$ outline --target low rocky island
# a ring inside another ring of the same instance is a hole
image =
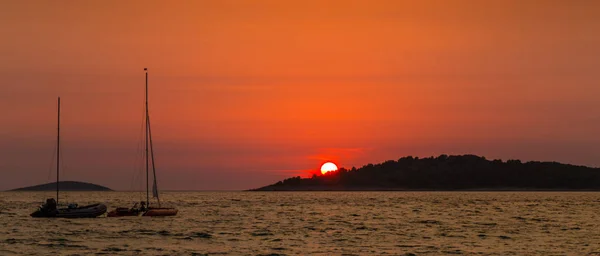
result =
[[[74,181],[60,181],[59,184],[60,191],[113,191],[112,189],[103,186],[90,183]],[[51,191],[56,190],[56,182],[52,182],[54,183],[50,183],[33,186],[21,188],[14,189],[10,191]]]
[[[327,173],[323,175],[314,175],[310,178],[295,177],[283,180],[271,185],[252,190],[255,191],[364,191],[369,190],[378,191],[395,190],[418,191],[455,191],[459,190],[520,191],[600,191],[600,168],[596,168],[551,162],[541,162],[533,161],[524,163],[519,160],[488,160],[483,157],[472,155],[465,155],[453,156],[441,155],[437,157],[422,158],[414,157],[406,157],[377,164],[369,164],[357,169],[353,168],[349,170],[341,168],[337,171]]]

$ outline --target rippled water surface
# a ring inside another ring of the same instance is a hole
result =
[[[179,209],[178,217],[140,217],[77,219],[35,219],[28,216],[51,192],[0,192],[0,255],[142,255],[202,255],[206,254],[247,255],[452,255],[600,255],[600,193],[532,192],[165,192],[162,200]],[[141,199],[142,195],[136,192],[65,192],[60,196],[81,205],[93,202],[105,202],[110,209],[117,206],[130,206],[132,202]]]

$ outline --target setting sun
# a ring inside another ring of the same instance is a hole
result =
[[[338,168],[335,164],[331,162],[327,162],[321,166],[321,172],[322,174],[326,174],[327,172],[334,171],[338,170]]]

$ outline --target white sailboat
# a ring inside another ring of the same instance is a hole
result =
[[[150,122],[148,98],[148,73],[147,68],[144,68],[146,81],[145,86],[145,158],[144,158],[146,170],[146,201],[142,201],[138,206],[137,202],[132,208],[119,207],[108,213],[108,217],[137,216],[173,216],[177,214],[178,210],[172,207],[162,207],[160,200],[156,175],[156,171],[152,143],[152,136]],[[157,206],[150,205],[149,170],[150,163],[151,162],[153,178],[152,192],[153,198],[156,198]]]

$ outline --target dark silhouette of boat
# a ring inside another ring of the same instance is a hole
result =
[[[129,208],[125,207],[119,207],[111,211],[106,215],[109,217],[140,216],[175,216],[178,212],[177,208],[167,207],[161,207],[157,182],[153,148],[152,145],[152,137],[150,125],[150,120],[148,104],[148,75],[147,68],[144,68],[145,74],[145,152],[145,156],[144,158],[146,170],[146,200],[139,203],[135,203],[133,207]],[[152,189],[153,197],[157,199],[158,207],[152,206],[150,204],[149,172],[150,160],[151,162],[153,177],[153,185]]]
[[[30,214],[31,217],[65,218],[94,218],[106,213],[107,207],[103,204],[99,203],[80,207],[76,204],[70,204],[65,208],[58,208],[59,191],[60,163],[60,96],[58,99],[58,117],[57,140],[57,147],[56,186],[56,199],[52,198],[47,199],[45,204],[41,205],[36,211]]]
[[[106,213],[107,207],[103,204],[98,204],[100,203],[80,207],[76,204],[69,204],[67,208],[57,208],[57,202],[52,198],[46,200],[46,203],[43,205],[36,211],[31,214],[32,217],[44,217],[67,218],[94,218]]]

